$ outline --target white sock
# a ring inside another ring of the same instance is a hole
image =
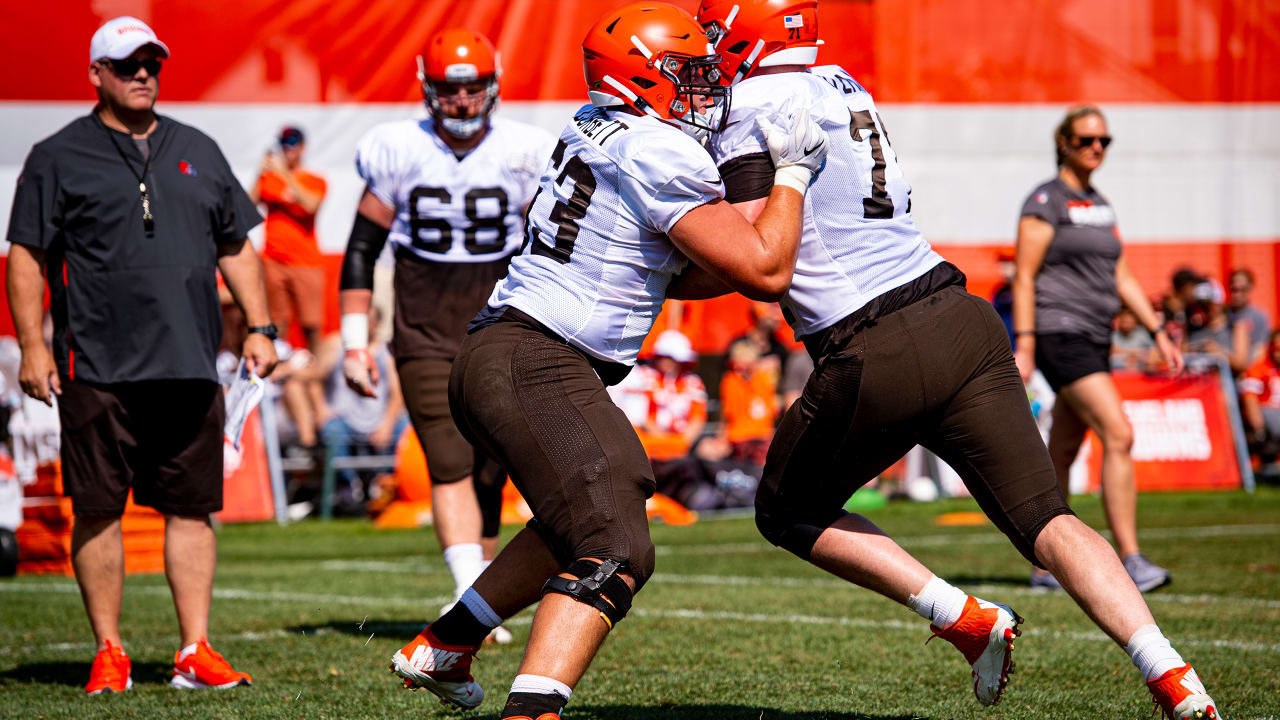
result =
[[[917,593],[909,596],[909,606],[938,629],[945,629],[955,623],[961,615],[968,597],[966,593],[933,575],[926,585]]]
[[[193,643],[183,648],[182,648],[179,654],[179,662],[180,662],[196,652],[198,648],[198,643]]]
[[[458,602],[468,609],[476,620],[486,627],[492,629],[499,626],[502,620],[480,594],[472,588],[468,588],[462,595]]]
[[[514,678],[510,691],[512,693],[520,692],[538,694],[556,694],[561,696],[567,704],[573,692],[567,685],[552,678],[529,674],[520,674]]]
[[[1156,625],[1150,624],[1138,629],[1130,639],[1125,649],[1134,664],[1148,682],[1160,677],[1169,671],[1183,667],[1186,663],[1165,637]]]
[[[454,600],[458,600],[480,575],[483,570],[483,553],[482,546],[478,543],[458,543],[445,548],[443,552],[444,559],[455,582]]]

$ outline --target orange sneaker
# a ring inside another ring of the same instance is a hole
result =
[[[252,685],[250,674],[235,671],[227,661],[216,651],[212,649],[205,638],[201,638],[198,642],[175,653],[174,673],[170,683],[172,687],[183,689],[227,689],[242,685]]]
[[[469,709],[479,706],[483,700],[484,693],[481,687],[470,674],[469,669],[478,647],[451,646],[441,643],[427,627],[394,655],[390,670],[404,679],[404,687],[411,689],[426,688],[444,702],[463,709]]]
[[[1189,663],[1182,667],[1167,672],[1160,677],[1147,683],[1154,700],[1168,720],[1214,720],[1221,717],[1215,707],[1215,703]]]
[[[988,602],[969,596],[959,619],[944,630],[931,625],[935,637],[942,637],[960,650],[971,666],[975,694],[980,703],[988,706],[997,704],[1015,667],[1012,657],[1014,637],[1022,634],[1018,627],[1024,619],[1006,605]]]
[[[121,693],[132,687],[130,658],[121,647],[115,645],[108,640],[105,647],[96,654],[91,666],[90,678],[85,690],[88,695],[95,696],[104,693]]]

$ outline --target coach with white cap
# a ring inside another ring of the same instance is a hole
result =
[[[19,381],[25,393],[50,404],[58,395],[63,482],[73,506],[72,560],[98,647],[86,693],[122,692],[131,686],[130,665],[118,631],[125,571],[121,518],[130,488],[137,503],[155,508],[165,516],[165,564],[182,635],[171,684],[182,688],[231,687],[250,682],[209,647],[206,637],[217,546],[209,516],[222,508],[222,428],[225,410],[213,363],[222,328],[215,273],[219,269],[252,328],[242,347],[247,366],[264,375],[277,363],[259,261],[245,236],[261,219],[214,142],[200,131],[154,112],[161,68],[171,51],[142,20],[121,16],[104,24],[92,37],[88,77],[99,98],[95,109],[34,146],[18,179],[9,228],[8,298],[22,351]],[[41,331],[43,286],[48,279],[54,328],[52,350],[45,345]]]

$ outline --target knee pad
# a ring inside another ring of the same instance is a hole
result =
[[[617,574],[623,569],[623,565],[614,560],[607,559],[603,562],[582,559],[574,562],[566,569],[567,573],[578,576],[577,579],[564,578],[557,575],[548,580],[543,588],[543,595],[553,592],[569,596],[577,601],[591,606],[599,611],[602,619],[611,628],[624,618],[631,608],[633,595],[629,585]]]

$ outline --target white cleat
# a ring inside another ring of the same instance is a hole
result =
[[[470,665],[478,648],[446,645],[433,636],[428,629],[424,630],[392,657],[391,671],[404,679],[404,687],[411,689],[425,688],[440,698],[444,702],[465,710],[475,708],[483,701],[484,693],[480,685],[475,682],[469,671]]]
[[[932,628],[936,637],[941,637],[954,645],[971,665],[974,693],[981,704],[991,706],[999,702],[1015,666],[1012,657],[1015,637],[1022,634],[1018,627],[1024,620],[1007,605],[992,603],[969,596],[959,619],[946,629]]]
[[[1169,671],[1160,677],[1147,683],[1155,702],[1168,720],[1220,720],[1224,717],[1217,711],[1215,701],[1210,697],[1195,671],[1189,663],[1182,667]]]

